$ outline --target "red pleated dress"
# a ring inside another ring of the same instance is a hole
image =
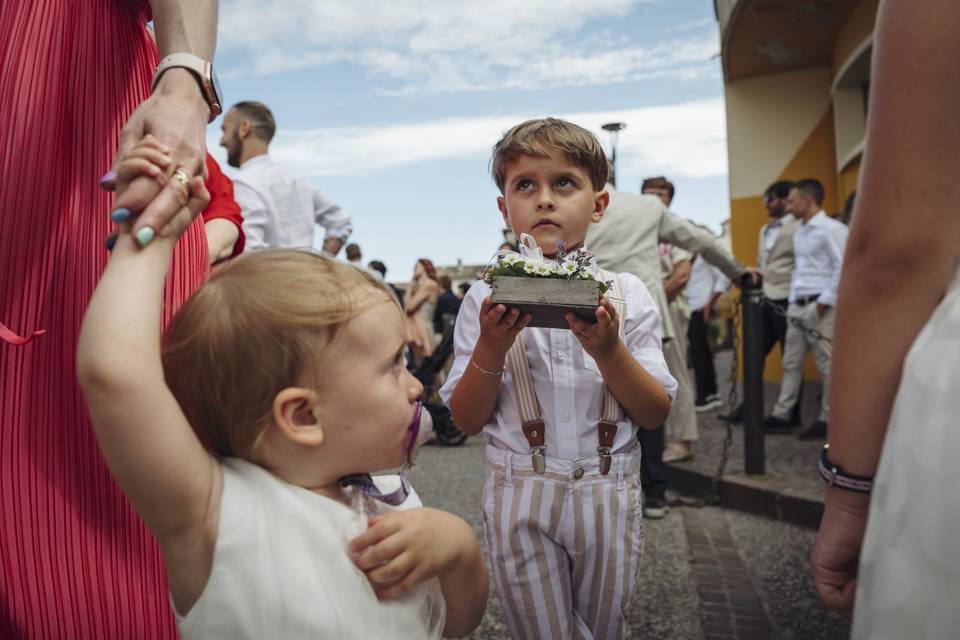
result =
[[[146,2],[109,0],[1,0],[0,5],[0,323],[22,337],[44,329],[46,333],[23,345],[0,340],[0,638],[86,639],[176,638],[162,562],[155,543],[112,479],[100,455],[75,376],[76,343],[84,311],[108,257],[102,242],[112,227],[109,218],[113,196],[98,189],[98,180],[110,167],[123,123],[148,93],[158,54],[144,26],[150,12]],[[165,322],[207,275],[207,248],[199,218],[178,244],[164,294]]]

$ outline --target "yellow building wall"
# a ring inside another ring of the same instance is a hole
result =
[[[860,173],[861,161],[862,155],[852,162],[840,173],[839,180],[839,192],[841,207],[845,203],[848,196],[857,189]]]

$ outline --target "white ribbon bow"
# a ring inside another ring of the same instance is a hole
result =
[[[540,262],[544,262],[544,256],[535,239],[530,235],[525,233],[521,233],[519,245],[519,252],[521,257],[534,260]]]

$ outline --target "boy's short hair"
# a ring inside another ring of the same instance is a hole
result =
[[[671,200],[675,197],[675,187],[673,183],[663,176],[644,178],[641,187],[641,194],[645,193],[648,188],[662,189],[666,189]]]
[[[608,179],[607,158],[599,141],[593,133],[575,124],[557,118],[545,118],[525,121],[509,129],[494,146],[491,161],[491,171],[493,179],[501,193],[504,193],[507,166],[520,156],[545,157],[548,149],[560,151],[565,154],[570,162],[584,169],[590,177],[593,189],[598,192],[603,189]]]
[[[218,456],[248,457],[254,444],[270,423],[275,395],[285,387],[323,384],[313,376],[321,348],[335,339],[339,330],[351,319],[377,302],[377,292],[394,301],[392,294],[373,275],[344,263],[306,251],[281,249],[270,249],[241,256],[222,267],[179,309],[163,337],[162,360],[166,382],[198,437]]]

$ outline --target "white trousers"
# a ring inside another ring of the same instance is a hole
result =
[[[487,445],[488,472],[484,489],[484,530],[495,583],[512,639],[602,639],[623,637],[627,609],[638,581],[643,545],[639,450],[614,456],[609,475],[600,475],[598,457],[574,460],[547,457],[545,474],[534,473],[529,454],[516,454]]]
[[[777,402],[771,414],[786,421],[798,399],[803,377],[803,364],[807,351],[812,348],[816,367],[822,377],[822,400],[819,420],[829,422],[829,379],[832,350],[831,340],[833,335],[834,307],[829,307],[822,318],[816,313],[816,304],[812,302],[805,305],[789,304],[787,311],[788,322],[783,355],[783,365],[784,373]],[[804,331],[788,319],[799,320],[809,331]],[[826,340],[817,340],[812,331],[819,332]]]
[[[667,308],[676,334],[673,339],[666,341],[663,345],[663,354],[670,373],[677,380],[678,386],[676,396],[665,424],[666,445],[680,440],[692,442],[698,440],[698,426],[695,405],[694,384],[688,364],[688,340],[689,312],[685,313],[674,301]]]

